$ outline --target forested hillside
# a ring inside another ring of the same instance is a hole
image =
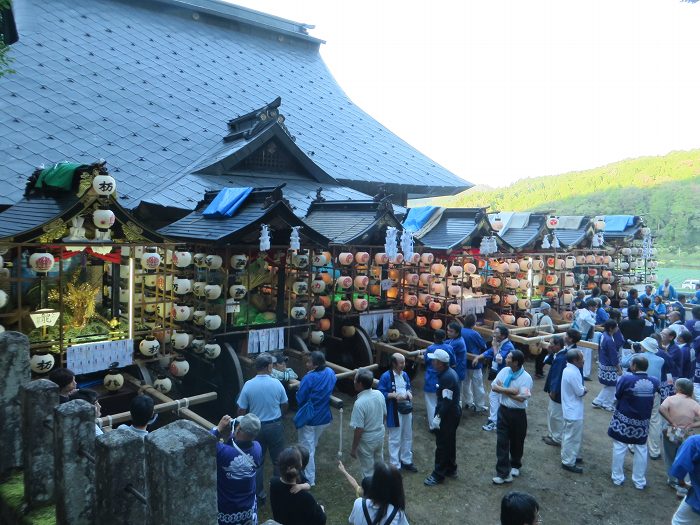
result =
[[[562,215],[631,214],[643,216],[658,237],[657,244],[668,249],[680,248],[685,252],[700,252],[700,150],[674,152],[660,157],[646,157],[618,162],[594,169],[552,176],[522,179],[507,187],[495,189],[472,189],[453,197],[437,199],[433,202],[443,206],[460,207],[490,206],[492,210],[515,211],[544,211],[553,210]]]

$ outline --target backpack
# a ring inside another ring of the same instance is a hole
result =
[[[362,507],[364,515],[368,525],[379,525],[379,517],[375,522],[371,518],[367,506],[367,499],[363,497],[362,502]],[[398,510],[395,506],[393,510],[387,519],[384,523],[384,525],[390,525],[393,520],[398,512]]]

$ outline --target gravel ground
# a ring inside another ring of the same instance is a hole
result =
[[[601,388],[597,381],[588,382],[583,445],[584,473],[580,475],[567,472],[560,468],[559,449],[544,444],[540,438],[547,433],[546,416],[547,396],[542,390],[544,380],[536,380],[528,414],[529,425],[521,474],[511,485],[495,486],[490,480],[495,474],[495,434],[480,430],[487,417],[468,413],[463,418],[457,433],[457,459],[459,467],[459,478],[436,487],[424,487],[423,480],[432,470],[435,447],[434,438],[427,430],[427,421],[422,397],[422,372],[414,380],[414,391],[421,394],[414,397],[414,461],[420,473],[403,475],[407,503],[407,516],[410,523],[420,525],[499,524],[500,498],[510,490],[526,491],[535,496],[540,503],[543,522],[549,524],[580,524],[631,525],[668,524],[678,504],[674,491],[666,486],[663,460],[649,462],[647,473],[647,490],[637,491],[631,483],[631,455],[626,460],[626,481],[623,487],[613,486],[610,477],[612,443],[606,433],[611,413],[592,409],[590,402]],[[316,499],[326,507],[329,524],[345,524],[354,500],[354,493],[337,469],[337,455],[339,440],[339,413],[333,410],[334,421],[321,439],[316,457],[317,485],[313,490]],[[353,399],[341,394],[345,402],[343,438],[343,460],[350,472],[360,479],[359,466],[349,455],[351,433],[348,425]],[[288,443],[296,441],[296,432],[288,415],[285,430]],[[261,509],[260,518],[271,517],[269,503]],[[525,367],[533,376],[534,363],[530,361]],[[269,473],[269,459],[266,464]]]

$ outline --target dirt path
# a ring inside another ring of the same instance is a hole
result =
[[[408,520],[413,525],[499,524],[500,498],[510,490],[526,491],[535,496],[540,503],[544,524],[668,525],[678,503],[674,492],[666,486],[663,460],[649,461],[646,491],[637,491],[631,483],[631,455],[627,458],[625,470],[627,479],[623,487],[615,487],[610,480],[612,444],[606,433],[611,413],[592,409],[590,403],[601,387],[596,380],[589,382],[585,414],[583,452],[585,473],[578,475],[564,471],[560,466],[559,449],[544,444],[540,438],[547,433],[546,416],[547,397],[543,390],[543,380],[537,380],[528,411],[528,431],[521,475],[511,485],[495,486],[490,480],[495,474],[495,432],[489,433],[480,430],[487,417],[468,413],[459,427],[457,437],[459,478],[431,488],[423,486],[423,479],[431,472],[435,448],[434,438],[428,431],[422,392],[422,373],[414,381],[414,391],[421,393],[414,398],[414,461],[420,473],[404,475]],[[334,422],[322,437],[316,459],[318,484],[313,492],[318,501],[326,506],[329,524],[346,524],[355,496],[336,467],[339,432],[338,412],[334,411]],[[351,397],[343,396],[346,403],[343,436],[343,461],[359,482],[359,465],[349,457],[350,431],[348,426],[352,403]],[[286,431],[289,443],[296,440],[294,426],[288,420]],[[261,517],[270,517],[269,504],[263,510]],[[534,364],[529,361],[525,367],[532,375]]]

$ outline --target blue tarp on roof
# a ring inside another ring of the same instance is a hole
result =
[[[629,227],[633,226],[634,222],[634,215],[608,215],[604,217],[605,223],[605,231],[610,232],[621,232]]]
[[[421,229],[428,221],[431,217],[439,208],[438,206],[424,206],[410,209],[403,223],[405,229],[410,232],[415,232]]]
[[[226,217],[232,217],[237,209],[241,206],[253,189],[249,187],[242,187],[240,188],[223,188],[204,211],[202,215],[207,218]]]

